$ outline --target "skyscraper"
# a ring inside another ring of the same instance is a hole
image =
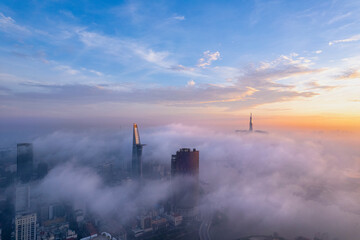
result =
[[[189,148],[182,148],[173,155],[171,159],[171,178],[177,184],[173,187],[175,191],[173,200],[174,210],[180,213],[186,218],[191,218],[197,216],[197,206],[199,191],[199,152],[194,148],[192,152]]]
[[[29,184],[17,184],[15,190],[15,212],[17,213],[21,213],[28,212],[30,208],[30,188]]]
[[[18,144],[17,145],[17,176],[18,180],[24,183],[26,183],[30,181],[32,177],[33,171],[33,148],[31,143],[20,143]]]
[[[250,115],[249,130],[251,133],[253,130],[253,126],[252,113]]]
[[[144,145],[145,147],[145,144],[141,144],[140,139],[137,123],[136,125],[134,122],[133,127],[133,138],[132,157],[132,173],[134,178],[141,178],[142,176],[142,151]]]
[[[15,240],[36,240],[36,224],[37,218],[36,213],[31,213],[33,214],[21,215],[16,216],[15,221]]]

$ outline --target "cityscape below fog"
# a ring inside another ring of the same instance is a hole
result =
[[[143,162],[143,156],[146,152],[146,145],[141,142],[138,124],[133,124],[132,153],[131,161],[123,161],[120,155],[117,162],[102,160],[97,165],[92,167],[95,174],[100,176],[105,188],[109,186],[113,187],[127,185],[137,194],[146,189],[147,194],[154,194],[147,182],[156,181],[169,184],[170,193],[167,197],[152,204],[135,203],[132,207],[133,216],[110,216],[104,217],[94,212],[85,204],[80,207],[69,201],[61,199],[49,200],[36,190],[53,166],[34,158],[34,147],[32,143],[18,143],[16,147],[16,164],[14,164],[15,159],[11,159],[11,149],[1,149],[1,192],[3,196],[0,200],[1,212],[1,239],[28,240],[58,240],[62,239],[73,240],[102,240],[161,239],[193,239],[208,240],[213,239],[210,234],[212,225],[219,225],[224,219],[224,213],[208,211],[199,204],[199,199],[207,187],[199,178],[199,171],[200,151],[194,148],[180,148],[170,156],[167,164],[154,161],[148,162]],[[260,233],[249,236],[241,236],[233,239],[246,240],[282,240],[288,239],[275,232],[267,235]],[[313,239],[299,236],[294,240],[326,240],[330,239],[326,233],[317,233]],[[253,117],[250,113],[249,130],[235,130],[237,134],[246,132],[256,134],[265,132],[253,130]],[[76,179],[71,180],[73,185],[77,184]],[[147,201],[147,197],[143,197],[140,202]],[[91,201],[97,202],[96,196]],[[117,214],[115,208],[113,214]]]

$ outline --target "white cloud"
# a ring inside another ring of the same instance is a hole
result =
[[[356,143],[356,139],[346,138],[342,135],[336,137],[325,133],[297,134],[287,132],[283,135],[273,133],[267,134],[227,134],[213,130],[175,124],[149,129],[143,129],[142,138],[148,144],[144,161],[156,160],[169,165],[169,157],[181,146],[196,147],[200,152],[200,183],[203,190],[199,200],[201,210],[208,212],[219,211],[227,220],[222,222],[229,226],[231,236],[222,239],[235,239],[250,232],[262,233],[277,230],[288,239],[294,239],[296,235],[312,236],[318,232],[328,232],[331,237],[325,239],[332,239],[336,236],[342,239],[353,239],[360,234],[360,229],[355,226],[360,219],[358,182],[359,178],[358,163],[359,150]],[[89,210],[106,220],[116,218],[120,222],[137,215],[137,211],[153,205],[168,198],[174,189],[178,189],[164,181],[146,180],[143,187],[137,186],[135,181],[126,182],[117,186],[106,186],[103,182],[101,176],[89,166],[95,166],[104,161],[117,161],[130,158],[131,136],[127,130],[119,131],[96,131],[70,132],[59,131],[34,139],[37,158],[58,163],[34,189],[36,193],[42,194],[42,200],[67,200],[75,205],[80,200]],[[221,237],[228,233],[221,231]]]
[[[197,66],[202,68],[206,68],[206,67],[211,65],[212,62],[218,60],[220,58],[220,54],[219,51],[212,53],[208,50],[203,53],[203,58],[200,58]]]
[[[340,21],[346,18],[347,18],[353,14],[350,12],[347,13],[342,15],[340,15],[336,16],[329,21],[328,24],[332,24],[336,22]]]
[[[319,50],[315,51],[316,54],[318,54],[322,53],[322,50]]]
[[[24,27],[21,26],[16,24],[15,20],[10,17],[6,17],[3,13],[0,12],[0,30],[1,30],[5,32],[15,32],[30,33],[30,31]]]
[[[107,53],[122,58],[128,58],[134,55],[141,58],[147,62],[152,63],[161,67],[170,68],[173,64],[167,59],[169,53],[165,51],[155,51],[141,44],[134,41],[128,40],[119,39],[119,38],[105,36],[97,33],[80,30],[77,33],[80,39],[86,46],[95,48],[99,48],[103,49]]]
[[[355,35],[349,38],[337,40],[331,41],[329,42],[329,46],[331,46],[335,44],[340,43],[355,42],[360,40],[360,34],[356,35]]]
[[[88,71],[98,76],[103,76],[103,73],[102,73],[98,71],[92,70],[90,70]]]
[[[132,58],[137,57],[143,60],[156,66],[157,70],[161,69],[165,71],[179,72],[180,73],[193,76],[202,76],[194,70],[196,68],[187,67],[177,63],[176,61],[170,58],[170,53],[167,51],[156,51],[152,49],[146,45],[137,41],[129,39],[124,39],[102,35],[98,33],[86,31],[83,29],[79,29],[75,31],[81,41],[88,47],[100,49],[104,53],[114,56],[122,60],[127,61]],[[218,52],[211,54],[207,50],[207,61],[210,63],[218,58],[220,54]],[[137,61],[136,65],[140,64]],[[207,63],[203,63],[206,65]]]
[[[185,20],[185,16],[177,16],[173,17],[173,19],[182,21]]]
[[[194,80],[191,80],[187,82],[187,86],[194,86],[196,84]]]
[[[137,55],[148,62],[153,63],[160,66],[165,67],[169,67],[169,62],[165,60],[168,57],[169,53],[167,52],[156,52],[151,49],[147,49],[144,47],[140,46],[136,46],[133,50]]]
[[[71,75],[75,75],[80,73],[79,71],[74,69],[69,66],[63,65],[59,65],[57,66],[53,69],[58,70],[65,72],[67,74]]]

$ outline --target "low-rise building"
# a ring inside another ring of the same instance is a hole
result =
[[[168,220],[171,225],[176,226],[180,225],[182,223],[183,219],[182,215],[175,213],[171,212],[173,213],[167,214],[165,216]]]
[[[151,222],[152,228],[155,231],[162,229],[163,229],[167,228],[169,224],[167,219],[163,217],[157,216],[153,218]]]

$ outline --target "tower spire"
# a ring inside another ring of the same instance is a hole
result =
[[[141,178],[142,176],[142,152],[144,144],[142,144],[141,145],[139,132],[137,124],[134,123],[133,126],[133,138],[132,157],[132,167],[133,177],[136,178]]]
[[[249,131],[252,132],[253,130],[253,126],[252,113],[250,113],[250,118],[249,127]]]

